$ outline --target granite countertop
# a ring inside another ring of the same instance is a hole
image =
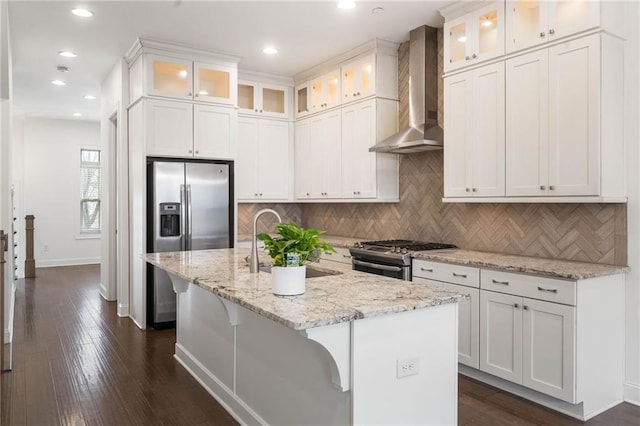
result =
[[[263,272],[251,274],[246,258],[251,250],[239,248],[180,252],[154,253],[143,255],[146,261],[180,277],[214,294],[295,330],[300,330],[366,318],[457,302],[469,297],[439,289],[430,285],[418,284],[356,271],[333,271],[313,265],[312,268],[337,273],[333,275],[306,279],[306,293],[299,296],[276,296],[271,293],[271,274]],[[264,253],[261,260],[266,260]]]
[[[495,269],[499,270],[565,279],[578,280],[623,273],[630,270],[628,266],[611,265],[551,259],[514,255],[458,249],[447,249],[430,251],[414,252],[414,258],[449,263]]]

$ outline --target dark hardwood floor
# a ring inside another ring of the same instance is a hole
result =
[[[234,420],[173,358],[175,330],[141,331],[129,319],[116,317],[116,303],[104,301],[98,294],[99,266],[58,267],[37,269],[37,278],[21,281],[17,292],[14,331],[14,371],[2,373],[0,425],[83,425],[218,425],[237,424]],[[573,425],[582,423],[476,381],[460,376],[459,387],[459,425]],[[640,426],[640,407],[624,403],[589,421],[589,425]]]

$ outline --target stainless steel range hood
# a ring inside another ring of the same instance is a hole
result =
[[[437,28],[422,26],[410,31],[409,60],[409,127],[371,147],[368,151],[404,154],[443,149],[443,129],[437,124],[438,97],[437,82],[438,82],[437,65],[438,56],[437,51]]]

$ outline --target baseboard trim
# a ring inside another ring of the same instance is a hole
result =
[[[142,330],[145,330],[145,326],[144,328],[134,317],[129,314],[129,318],[133,321],[136,326]]]
[[[74,266],[96,264],[100,264],[100,257],[91,258],[75,258],[63,259],[41,260],[37,261],[36,268],[49,267]]]
[[[624,382],[624,401],[635,405],[640,406],[640,384],[636,384],[631,382]]]
[[[231,390],[194,357],[191,353],[178,343],[176,343],[174,357],[227,412],[236,420],[241,424],[252,424],[267,425],[267,422],[263,419],[248,406]]]
[[[105,285],[101,282],[99,286],[99,293],[104,300],[109,301],[108,297],[107,296],[107,290]]]
[[[118,304],[117,311],[117,315],[120,317],[128,317],[129,315],[129,305],[127,304]]]

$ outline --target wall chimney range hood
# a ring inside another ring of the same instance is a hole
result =
[[[437,67],[438,62],[437,43],[437,29],[427,26],[422,26],[410,31],[409,60],[409,127],[371,147],[369,151],[376,152],[404,154],[436,150],[441,150],[443,146],[443,129],[437,124],[438,96],[437,84],[438,80]]]

